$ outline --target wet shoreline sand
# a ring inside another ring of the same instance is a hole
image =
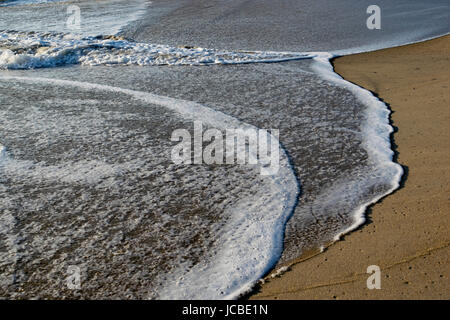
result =
[[[302,257],[291,263],[288,272],[276,277],[267,276],[264,284],[257,289],[251,299],[448,299],[450,295],[450,285],[448,277],[450,250],[449,214],[450,210],[449,162],[448,157],[449,152],[450,92],[448,88],[450,81],[450,35],[416,44],[342,57],[334,60],[335,71],[346,79],[371,91],[388,104],[392,111],[391,122],[395,129],[392,139],[397,161],[405,170],[401,188],[369,208],[365,225],[347,235],[320,254],[313,253]],[[381,268],[381,290],[367,290],[367,267],[375,264]]]

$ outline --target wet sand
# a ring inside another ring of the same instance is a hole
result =
[[[450,249],[450,196],[450,159],[450,35],[437,39],[416,44],[338,58],[334,62],[336,71],[346,79],[372,91],[388,104],[392,110],[391,120],[396,131],[393,136],[393,143],[396,154],[396,161],[404,167],[405,173],[400,189],[383,199],[368,210],[366,224],[329,247],[324,252],[313,256],[300,258],[292,263],[288,272],[273,278],[269,275],[264,283],[251,298],[256,299],[450,299],[449,265]],[[366,282],[369,276],[366,272],[369,265],[378,265],[381,270],[381,289],[368,290]]]

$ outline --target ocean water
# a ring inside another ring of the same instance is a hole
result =
[[[290,2],[274,9],[265,0],[254,6],[233,0],[212,8],[193,1],[45,1],[19,0],[0,3],[0,254],[0,296],[10,298],[40,298],[232,299],[247,291],[267,272],[278,263],[289,261],[309,249],[321,247],[363,223],[365,207],[397,189],[402,173],[402,167],[394,162],[390,141],[389,109],[369,92],[345,81],[333,72],[329,59],[335,54],[420,40],[448,32],[449,24],[441,15],[450,7],[440,0],[426,6],[414,0],[405,14],[403,2],[387,7],[387,32],[375,35],[376,45],[364,35],[343,39],[339,46],[324,48],[323,39],[329,35],[328,25],[324,26],[321,37],[299,41],[293,35],[310,25],[297,20],[297,29],[287,30],[285,41],[269,42],[262,38],[271,34],[249,28],[239,37],[232,31],[237,20],[263,29],[259,15],[268,23],[266,10],[271,11],[273,21],[296,6],[303,10],[311,7],[307,1]],[[171,151],[175,143],[170,140],[173,130],[182,128],[193,132],[194,121],[201,121],[205,129],[279,129],[279,137],[271,137],[280,150],[280,168],[275,175],[261,176],[261,165],[185,165],[172,163]],[[81,290],[70,290],[66,284],[68,266],[80,267]],[[67,7],[79,5],[81,20],[80,29],[67,28]],[[419,16],[426,19],[408,31],[403,27]],[[357,1],[346,1],[345,8],[357,10]],[[205,33],[211,25],[221,25],[222,31]],[[258,14],[244,19],[243,14],[256,8]],[[342,24],[347,27],[356,21],[348,18]]]

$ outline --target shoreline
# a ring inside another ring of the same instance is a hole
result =
[[[370,91],[392,110],[390,120],[394,130],[391,140],[396,162],[403,166],[404,172],[400,188],[366,209],[366,222],[355,230],[345,235],[322,252],[306,253],[289,264],[289,270],[281,276],[272,277],[277,271],[266,276],[263,284],[255,289],[249,299],[446,299],[450,296],[448,276],[450,234],[448,225],[449,219],[446,213],[450,211],[449,195],[448,146],[450,113],[448,109],[450,98],[448,87],[450,78],[450,35],[423,42],[336,58],[332,60],[335,72],[346,80]],[[379,265],[381,273],[381,290],[368,290],[366,283],[369,276],[366,272],[369,265]]]

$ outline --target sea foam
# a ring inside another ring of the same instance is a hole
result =
[[[80,64],[89,66],[104,65],[134,65],[147,66],[170,65],[197,65],[253,63],[264,62],[277,62],[295,60],[314,57],[312,54],[304,53],[250,52],[230,52],[212,49],[189,47],[172,47],[164,45],[138,43],[115,36],[83,37],[65,34],[41,33],[7,32],[0,32],[0,68],[9,69],[26,69],[52,67],[74,64]]]

